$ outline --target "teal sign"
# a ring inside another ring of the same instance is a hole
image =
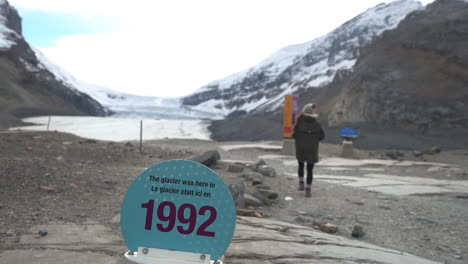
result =
[[[137,252],[139,247],[143,247],[197,253],[210,254],[212,260],[219,260],[231,243],[236,223],[236,209],[230,190],[216,173],[207,167],[197,162],[184,160],[171,160],[159,163],[146,170],[133,181],[124,199],[121,210],[121,229],[128,248],[132,251]]]

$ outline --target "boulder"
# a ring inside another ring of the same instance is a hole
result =
[[[422,154],[433,155],[438,154],[442,151],[441,150],[439,147],[435,146],[433,147],[432,147],[428,149],[426,149],[422,151],[424,153]]]
[[[351,234],[353,238],[354,237],[359,238],[364,236],[365,234],[365,232],[364,232],[362,227],[358,225],[355,225],[353,229]]]
[[[244,203],[245,207],[253,206],[254,207],[262,206],[263,204],[263,202],[255,197],[251,195],[246,193],[243,198],[244,199]]]
[[[275,177],[276,176],[276,172],[275,169],[266,165],[262,165],[257,168],[258,173],[259,173],[265,176],[271,177]]]
[[[221,158],[219,152],[216,150],[210,150],[200,155],[189,158],[189,160],[191,160],[202,164],[208,167],[210,167],[216,165],[218,160]]]
[[[228,172],[236,173],[240,173],[244,171],[244,167],[243,167],[239,165],[229,165],[228,168]]]
[[[231,184],[228,186],[230,190],[235,203],[236,208],[244,208],[245,206],[245,202],[244,197],[245,187],[243,183],[239,183],[235,184]]]

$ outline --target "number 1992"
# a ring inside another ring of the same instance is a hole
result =
[[[190,234],[195,230],[197,219],[197,211],[195,206],[187,203],[182,205],[177,209],[176,205],[169,201],[163,201],[157,208],[157,217],[162,222],[167,222],[166,226],[161,223],[156,224],[157,229],[162,232],[171,232],[175,226],[176,220],[185,225],[178,225],[176,230],[180,233],[185,235]],[[216,220],[217,212],[215,208],[211,206],[203,206],[198,210],[198,215],[204,215],[209,211],[209,218],[199,226],[196,232],[196,235],[201,236],[215,237],[215,232],[206,231],[207,227],[211,225]],[[153,225],[153,215],[155,202],[154,200],[150,200],[146,203],[141,204],[141,207],[147,209],[146,213],[145,230],[151,230]],[[169,209],[168,214],[164,214],[166,206]],[[188,209],[188,217],[185,217],[185,213]]]

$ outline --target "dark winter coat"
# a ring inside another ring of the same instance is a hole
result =
[[[293,136],[295,139],[296,158],[300,161],[306,161],[310,163],[314,163],[318,162],[318,156],[319,142],[325,138],[325,134],[320,124],[315,117],[307,115],[300,115],[295,125]]]

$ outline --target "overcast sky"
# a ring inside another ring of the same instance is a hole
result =
[[[42,50],[49,59],[60,66],[79,79],[115,90],[133,94],[169,97],[187,95],[211,81],[222,78],[255,65],[282,47],[312,40],[327,33],[367,9],[385,1],[379,0],[220,0],[125,0],[9,0],[19,11],[23,19],[23,33],[30,44]],[[422,0],[423,5],[434,0]]]

